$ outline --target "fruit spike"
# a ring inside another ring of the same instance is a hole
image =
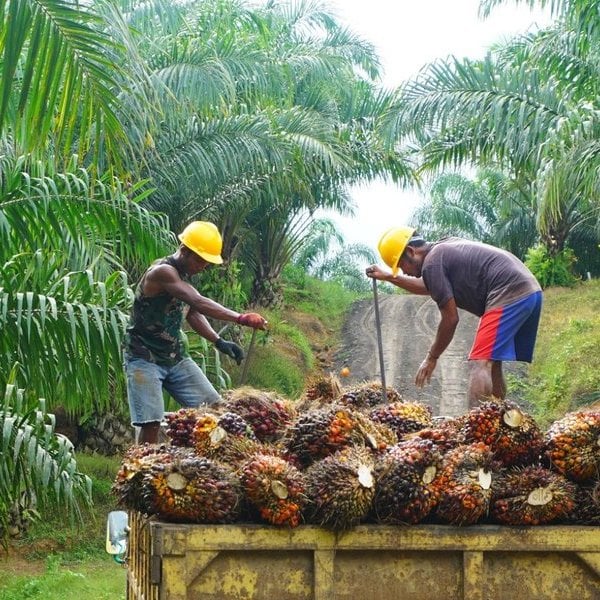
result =
[[[459,436],[467,443],[482,442],[490,446],[496,459],[504,466],[523,465],[539,460],[543,446],[543,436],[533,417],[525,413],[514,403],[508,400],[495,400],[484,402],[459,419],[460,423]]]
[[[395,402],[386,405],[382,405],[373,409],[369,414],[370,418],[374,421],[388,425],[397,435],[399,439],[405,434],[418,431],[432,425],[432,410],[430,406],[416,402]]]
[[[247,387],[243,387],[226,393],[225,409],[241,416],[250,426],[259,440],[268,442],[275,441],[281,437],[295,416],[295,412],[290,403],[274,394]]]
[[[144,476],[143,486],[147,506],[151,507],[150,512],[165,520],[179,522],[212,523],[225,523],[235,521],[239,511],[241,494],[240,484],[230,468],[216,463],[207,458],[194,455],[192,449],[180,454],[170,463],[154,463],[149,471]]]
[[[342,404],[357,409],[363,410],[372,408],[383,403],[382,384],[377,381],[371,381],[354,388],[344,389],[339,401]],[[398,392],[392,388],[386,387],[387,402],[401,402],[402,398]]]

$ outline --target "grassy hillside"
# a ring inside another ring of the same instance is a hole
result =
[[[542,424],[548,423],[569,411],[598,402],[600,398],[600,370],[597,365],[600,355],[600,280],[581,283],[574,288],[555,288],[545,290],[542,317],[534,358],[527,380],[519,384],[523,397],[534,406],[536,415]]]
[[[307,277],[301,286],[288,282],[284,290],[284,307],[276,310],[260,310],[269,322],[268,332],[257,332],[255,344],[250,357],[246,384],[257,388],[276,391],[289,398],[295,399],[302,393],[307,377],[321,369],[327,370],[332,360],[345,314],[352,302],[360,297],[335,283],[325,282]],[[231,369],[232,382],[234,386],[240,382],[241,368]],[[249,348],[250,334],[246,333],[245,348]]]

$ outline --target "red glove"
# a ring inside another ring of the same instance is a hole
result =
[[[250,327],[257,329],[265,329],[267,322],[260,314],[256,313],[245,313],[240,315],[237,319],[238,324]]]

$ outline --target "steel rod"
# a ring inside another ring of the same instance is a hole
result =
[[[374,303],[375,315],[377,334],[379,357],[383,401],[387,403],[387,396],[385,376],[384,358],[383,353],[382,334],[380,317],[378,296],[377,281],[376,279],[372,279]]]
[[[246,355],[239,383],[240,386],[245,383],[249,365],[249,361],[252,353],[255,342],[256,337],[257,329],[253,329],[249,346]]]

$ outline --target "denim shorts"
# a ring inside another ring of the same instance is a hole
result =
[[[173,366],[164,366],[153,363],[140,358],[125,356],[124,365],[127,383],[127,391],[132,425],[137,426],[147,423],[161,422],[164,415],[163,389],[169,393],[181,406],[193,408],[205,404],[211,404],[220,400],[220,396],[199,367],[191,358],[186,357]]]

